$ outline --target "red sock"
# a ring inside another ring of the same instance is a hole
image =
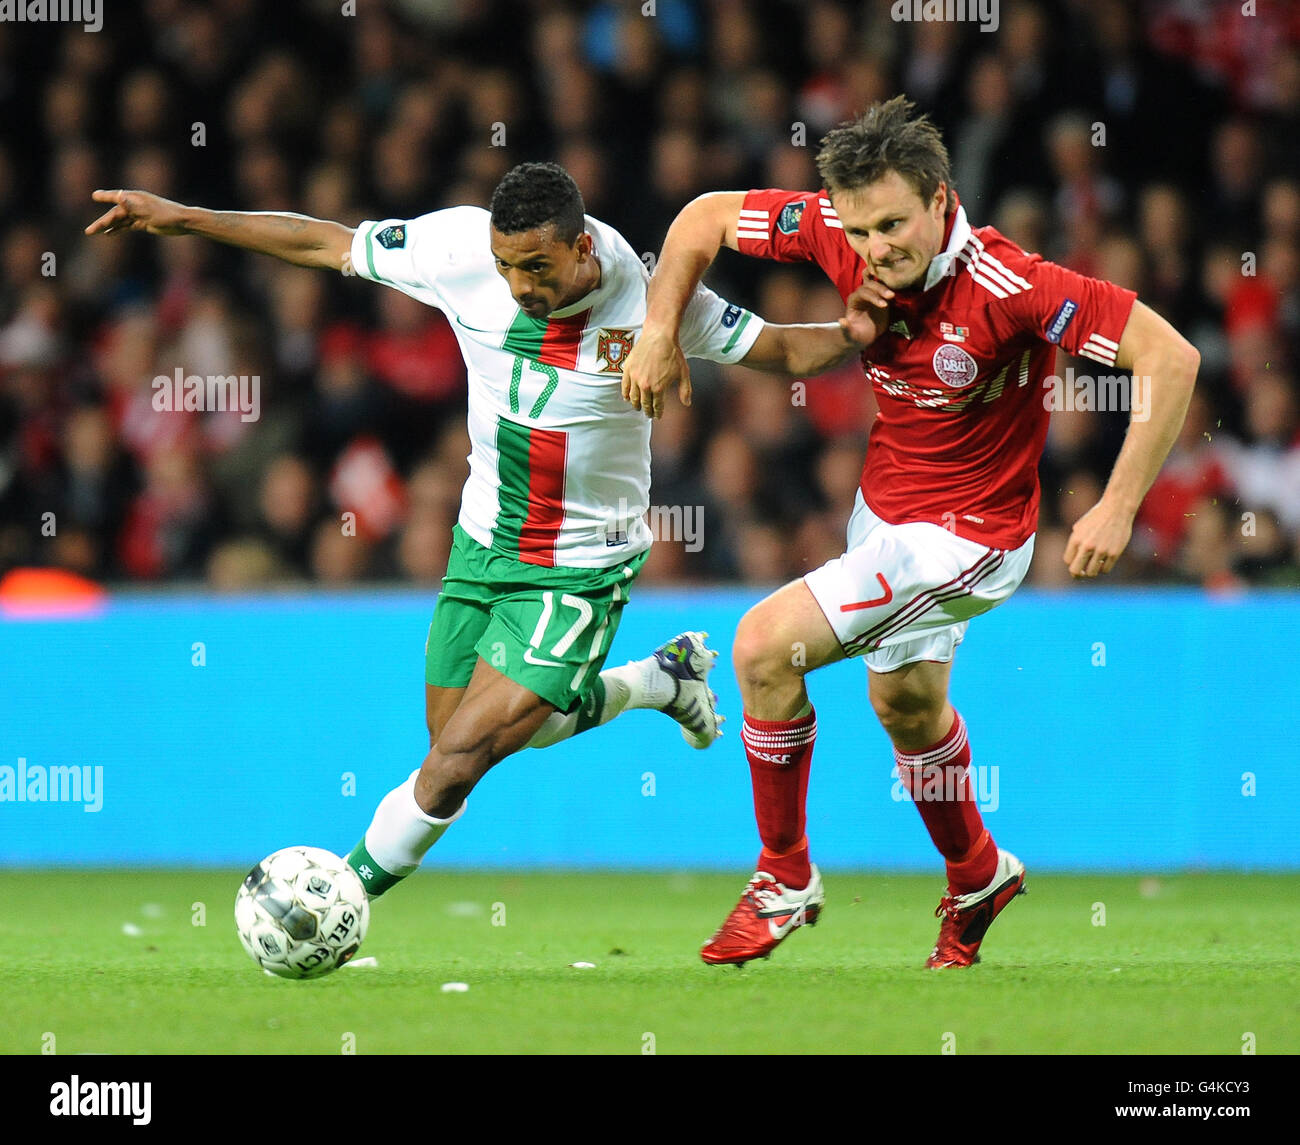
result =
[[[751,772],[757,824],[763,845],[758,868],[766,871],[778,881],[794,889],[803,889],[812,878],[806,836],[806,799],[811,759],[816,733],[815,711],[805,716],[787,721],[764,721],[745,714],[741,734]]]
[[[965,722],[954,712],[954,720],[948,732],[938,743],[917,753],[904,753],[895,749],[895,758],[901,780],[913,798],[935,846],[945,858],[949,890],[959,895],[984,888],[993,878],[997,863],[997,848],[984,826],[970,783],[968,772],[971,756]]]

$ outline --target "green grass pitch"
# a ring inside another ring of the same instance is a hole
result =
[[[938,878],[829,871],[823,920],[789,938],[771,958],[742,968],[704,966],[696,952],[735,901],[745,875],[420,873],[375,903],[362,955],[379,961],[308,982],[273,980],[254,966],[235,937],[232,909],[243,871],[0,872],[7,952],[0,965],[0,1052],[147,1054],[644,1054],[846,1053],[887,1054],[1239,1054],[1250,1036],[1259,1054],[1300,1053],[1300,995],[1295,986],[1300,875],[1055,876],[1030,870],[1029,893],[1013,902],[991,930],[978,967],[933,973],[920,967],[937,933]],[[446,982],[467,982],[466,993],[442,993]]]

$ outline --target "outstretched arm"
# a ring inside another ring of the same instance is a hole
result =
[[[1136,513],[1159,472],[1183,424],[1200,362],[1199,352],[1163,318],[1139,301],[1134,302],[1116,354],[1116,366],[1132,374],[1130,427],[1100,501],[1076,522],[1063,555],[1073,577],[1092,577],[1111,570],[1129,542]]]
[[[623,367],[623,395],[634,407],[655,418],[662,416],[665,391],[676,385],[682,404],[690,405],[690,376],[677,336],[686,308],[709,265],[724,244],[736,250],[736,223],[746,192],[714,192],[697,197],[678,214],[667,234],[649,289],[646,318],[640,335]]]
[[[338,223],[290,213],[252,212],[219,212],[183,205],[142,190],[96,190],[91,197],[97,202],[115,204],[86,228],[86,235],[139,231],[156,235],[197,235],[282,259],[297,266],[345,271],[349,268],[353,230]]]
[[[846,312],[836,323],[776,325],[767,323],[741,363],[755,369],[795,376],[813,376],[831,369],[863,351],[883,332],[887,324],[888,299],[892,294],[877,280],[865,279],[863,283],[847,300]]]
[[[623,397],[648,416],[662,417],[665,393],[675,385],[684,405],[690,405],[690,373],[678,339],[684,314],[706,270],[723,246],[739,251],[738,230],[747,192],[706,193],[686,205],[669,228],[649,289],[646,316],[641,335],[623,367]],[[869,345],[883,329],[891,291],[867,279],[851,297],[839,333],[834,326],[779,326],[765,328],[743,362],[751,367],[797,375],[820,373]]]

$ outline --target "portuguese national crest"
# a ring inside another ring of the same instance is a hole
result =
[[[601,372],[622,373],[624,362],[633,345],[634,335],[627,329],[600,329],[598,337],[596,357],[602,363]]]

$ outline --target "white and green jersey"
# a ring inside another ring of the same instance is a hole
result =
[[[643,519],[649,504],[651,422],[621,397],[621,369],[645,318],[648,272],[638,256],[616,230],[588,216],[586,222],[601,270],[600,284],[583,298],[538,321],[517,306],[490,250],[489,211],[464,205],[411,219],[362,223],[350,248],[353,268],[361,276],[393,287],[446,313],[458,340],[468,371],[469,477],[463,492],[459,523],[480,544],[534,565],[601,569],[625,561],[651,546],[651,534]],[[686,310],[679,338],[685,355],[736,363],[748,352],[763,326],[762,320],[701,286]]]

